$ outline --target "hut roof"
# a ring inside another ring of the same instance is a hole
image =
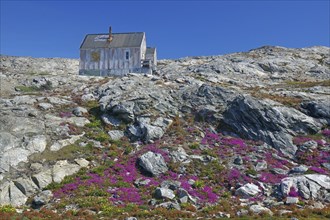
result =
[[[108,41],[109,37],[109,33],[101,34],[90,34],[86,35],[86,36],[80,47],[80,49],[101,48],[117,48],[136,47],[140,47],[142,41],[145,34],[144,32],[133,32],[131,33],[113,33],[112,35],[112,39],[110,42]]]

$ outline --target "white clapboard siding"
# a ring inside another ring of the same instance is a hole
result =
[[[106,46],[111,44],[102,43],[105,45],[101,47],[99,46],[92,45],[91,48],[87,47],[80,47],[80,64],[79,66],[81,74],[92,75],[124,75],[131,72],[142,72],[142,60],[146,59],[146,38],[143,32],[143,38],[141,34],[140,42],[141,42],[139,47],[114,47]],[[156,61],[156,53],[150,60]],[[129,59],[126,58],[126,52],[129,52]],[[96,41],[95,45],[96,44],[101,41]]]

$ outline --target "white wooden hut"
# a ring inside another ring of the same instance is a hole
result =
[[[144,32],[120,33],[112,33],[111,26],[109,29],[109,33],[103,34],[87,34],[83,41],[80,48],[80,62],[79,75],[111,76],[110,75],[122,76],[128,73],[152,73],[153,70],[156,70],[157,60],[157,55],[156,48],[147,48],[146,43],[146,37]]]

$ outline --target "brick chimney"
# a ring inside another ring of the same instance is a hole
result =
[[[111,42],[113,39],[112,32],[112,28],[110,25],[109,30],[109,35],[108,42]]]

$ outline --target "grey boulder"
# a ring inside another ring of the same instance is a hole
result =
[[[112,130],[108,132],[108,134],[112,140],[120,140],[123,136],[124,138],[124,132],[120,130]]]
[[[266,213],[270,215],[273,215],[273,212],[269,209],[260,205],[254,205],[250,206],[249,210],[253,213],[258,214],[262,213]]]
[[[319,131],[321,124],[312,118],[292,108],[286,107],[272,101],[260,101],[247,95],[245,96],[240,95],[231,102],[228,108],[224,113],[221,127],[224,129],[228,128],[246,139],[261,140],[277,149],[281,150],[283,153],[289,156],[293,156],[298,148],[292,143],[292,136],[299,134],[315,133]]]
[[[174,194],[173,190],[167,188],[163,188],[157,187],[159,188],[156,188],[155,192],[155,196],[157,199],[161,199],[165,198],[169,199],[173,199],[175,198],[175,194]]]
[[[166,173],[168,170],[168,168],[162,155],[160,154],[149,151],[148,152],[139,157],[139,159],[138,164],[142,167],[143,171],[144,171],[152,175],[153,176],[157,176],[161,174]]]
[[[249,183],[245,184],[245,185],[241,187],[236,190],[236,195],[237,195],[243,198],[250,198],[257,195],[257,194],[261,192],[261,191],[258,186],[252,183]]]
[[[326,175],[316,174],[308,174],[306,175],[287,177],[281,180],[281,192],[283,196],[288,196],[291,188],[292,187],[298,191],[299,195],[306,199],[323,200],[323,195],[328,193],[330,190],[330,177]]]
[[[80,117],[85,116],[83,115],[88,113],[88,110],[82,107],[78,106],[79,107],[75,107],[72,111],[72,112],[75,116]]]
[[[32,205],[33,208],[39,208],[44,205],[48,203],[53,197],[53,193],[49,190],[46,190],[41,192],[33,198]]]

